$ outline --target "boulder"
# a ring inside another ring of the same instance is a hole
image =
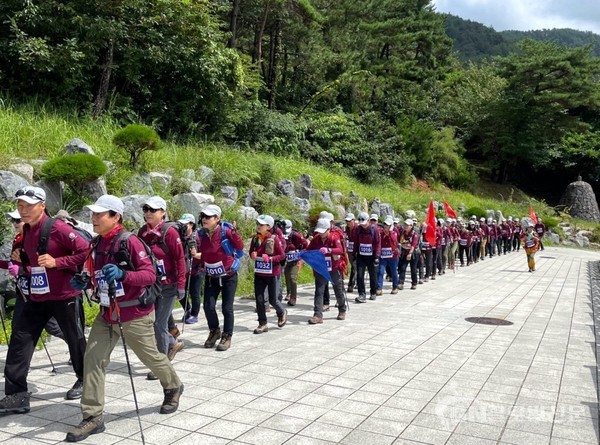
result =
[[[25,179],[18,175],[10,171],[0,170],[0,198],[7,201],[11,201],[15,199],[15,194],[18,190],[22,189],[30,184]]]
[[[372,214],[373,213],[381,216],[380,202],[380,198],[376,197],[377,198],[374,198],[372,205],[371,203],[370,212],[368,213]]]
[[[277,190],[284,196],[291,198],[294,198],[295,196],[294,188],[294,184],[291,180],[287,179],[281,179],[276,185]]]
[[[581,247],[589,247],[590,245],[589,237],[581,235],[578,233],[575,237],[575,242]]]
[[[210,186],[214,178],[215,173],[214,170],[206,166],[200,166],[200,171],[198,175],[198,179],[202,182],[208,186]]]
[[[336,220],[344,220],[346,213],[344,206],[340,205],[335,205],[334,210],[334,215],[336,218]]]
[[[83,195],[93,201],[97,200],[101,196],[107,193],[107,189],[104,177],[101,177],[93,181],[82,184],[82,191]]]
[[[238,200],[239,194],[238,188],[234,186],[222,186],[220,190],[221,193],[224,198],[234,201],[234,202]]]
[[[568,185],[566,190],[562,196],[559,204],[567,210],[572,217],[591,221],[600,222],[600,212],[594,191],[589,183],[582,181],[580,176],[578,180]]]
[[[405,211],[405,215],[404,213],[406,219],[413,218],[417,217],[416,216],[416,212],[413,210],[409,210]]]
[[[234,200],[226,198],[222,198],[220,201],[221,203],[221,207],[224,208],[230,208],[234,207],[236,203]]]
[[[296,197],[294,198],[293,199],[294,205],[302,212],[309,212],[311,208],[311,206],[310,202],[306,199]]]
[[[259,215],[255,208],[250,206],[241,206],[238,210],[238,212],[241,218],[247,220],[255,220]]]
[[[179,194],[174,197],[173,198],[172,202],[177,204],[187,212],[195,215],[199,215],[202,209],[206,207],[206,206],[215,202],[214,195],[195,193],[185,193],[183,194]]]
[[[390,216],[394,217],[394,211],[391,204],[387,203],[381,203],[379,206],[380,211],[379,214],[382,219],[384,219],[388,216]]]
[[[189,190],[190,191],[194,193],[202,193],[206,191],[206,187],[201,182],[193,180],[188,180],[188,184]]]
[[[312,189],[304,186],[299,187],[298,185],[295,189],[295,195],[303,199],[310,199],[312,194]]]
[[[331,192],[331,197],[335,204],[341,204],[343,200],[344,196],[341,192]]]
[[[34,183],[34,168],[30,164],[24,163],[19,163],[17,164],[13,164],[9,166],[9,170],[18,175],[24,179],[29,183]]]
[[[252,207],[254,203],[254,200],[256,193],[254,189],[249,188],[246,192],[244,199],[244,206],[247,207]]]
[[[160,194],[163,192],[167,191],[173,179],[172,176],[164,173],[156,172],[148,172],[148,178],[149,176],[154,192]]]
[[[144,195],[154,195],[155,193],[149,176],[136,173],[130,176],[124,187],[124,193],[127,195],[139,194]]]
[[[46,207],[51,214],[58,212],[62,208],[64,188],[64,184],[59,181],[54,181],[40,180],[33,185],[40,187],[44,189],[46,193]]]
[[[123,216],[124,220],[133,221],[137,227],[141,227],[145,222],[142,209],[143,205],[150,196],[151,195],[145,195],[137,194],[123,197],[122,200],[124,204],[124,212]]]
[[[78,138],[74,138],[66,144],[65,144],[64,148],[66,155],[70,155],[78,153],[88,153],[93,155],[95,154],[92,148],[82,140]]]
[[[552,244],[560,244],[560,238],[558,234],[550,232],[547,232],[544,237],[544,238],[549,240]]]
[[[333,203],[331,198],[330,191],[321,191],[319,195],[319,199],[330,209],[334,209],[334,203]]]
[[[305,187],[309,189],[313,188],[312,180],[311,176],[308,174],[303,174],[298,177],[297,184],[300,187]]]
[[[488,210],[490,209],[486,210],[487,218],[487,219],[491,218],[492,220],[495,219],[495,214],[494,210]]]
[[[499,225],[504,219],[505,219],[503,214],[501,210],[496,210],[495,214],[496,216],[495,220],[496,219]]]

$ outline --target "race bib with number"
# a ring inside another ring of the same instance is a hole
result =
[[[286,254],[286,259],[288,262],[292,262],[300,260],[299,259],[298,252],[296,251],[291,251]]]
[[[353,253],[354,251],[354,242],[350,241],[348,241],[347,244],[347,250],[349,253]]]
[[[539,234],[543,233],[543,229],[541,227],[536,229]]]
[[[444,246],[446,245],[446,239],[444,236],[441,240],[441,245]]]
[[[161,280],[166,280],[166,272],[164,264],[164,260],[160,259],[157,259],[156,261],[157,267],[161,275],[162,275]]]
[[[332,270],[332,261],[331,257],[325,257],[325,261],[327,268],[327,269],[330,273]]]
[[[29,294],[29,282],[28,277],[23,276],[19,276],[18,279],[18,285],[23,295],[28,296]]]
[[[30,290],[31,294],[45,294],[50,292],[49,284],[47,275],[45,267],[36,267],[31,267],[31,279]]]
[[[226,274],[225,268],[222,262],[223,261],[220,261],[216,263],[206,263],[205,266],[205,271],[207,275],[212,276],[221,276]]]
[[[273,272],[273,265],[271,261],[265,261],[258,259],[255,262],[255,273],[262,274],[272,274]]]
[[[108,284],[104,275],[101,270],[97,270],[94,272],[96,281],[96,292],[98,297],[100,301],[100,305],[107,307],[110,306],[110,298],[108,294]],[[122,282],[117,281],[115,284],[115,297],[121,297],[125,295]]]
[[[390,247],[385,247],[381,249],[381,258],[387,259],[388,258],[393,258],[393,249]]]
[[[462,239],[462,237],[459,241],[459,244],[462,246],[466,246],[467,244],[467,239]]]
[[[527,240],[525,244],[525,247],[529,248],[533,248],[535,245],[535,240],[531,239],[529,240]]]
[[[361,255],[368,256],[372,256],[373,252],[373,248],[372,244],[369,244],[361,243],[359,247],[359,254]]]
[[[428,242],[422,242],[422,247],[426,249],[428,249],[430,247],[430,243]]]

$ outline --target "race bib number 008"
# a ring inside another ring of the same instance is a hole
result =
[[[36,294],[36,295],[49,293],[50,291],[48,279],[45,267],[41,267],[31,267],[31,279],[30,290],[31,294]]]

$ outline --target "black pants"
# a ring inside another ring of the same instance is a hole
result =
[[[285,309],[278,297],[279,293],[278,285],[279,281],[276,277],[262,276],[259,274],[255,274],[254,284],[255,298],[259,325],[267,325],[266,304],[268,301],[275,309],[278,316],[283,316]]]
[[[407,260],[406,250],[402,249],[402,250],[399,262],[399,284],[402,285],[404,284],[406,275],[406,269],[410,263],[411,277],[411,285],[417,285],[418,278],[417,267],[417,258],[415,254],[411,255],[411,260]]]
[[[349,276],[348,287],[353,289],[356,285],[357,269],[357,261],[353,254],[354,253],[349,253],[350,271]]]
[[[22,316],[22,313],[25,306],[25,301],[19,290],[17,290],[17,295],[15,303],[11,325],[11,329],[14,333],[15,320]],[[48,321],[44,327],[48,334],[56,337],[61,339],[66,342],[65,337],[60,328],[55,318],[53,317],[48,320]],[[80,305],[81,320],[84,321],[83,306],[80,301],[78,301],[79,307]]]
[[[471,264],[472,259],[471,255],[472,251],[470,246],[465,246],[459,245],[459,257],[461,265],[464,265],[464,257],[466,252],[466,254],[467,264]]]
[[[425,278],[429,278],[434,275],[435,275],[433,267],[434,267],[433,258],[433,253],[431,249],[427,250],[422,250],[423,261],[425,266]]]
[[[25,303],[21,316],[16,319],[8,350],[4,371],[5,377],[5,395],[28,391],[27,378],[31,360],[42,331],[50,318],[55,317],[68,345],[73,368],[77,378],[83,380],[83,360],[86,344],[81,316],[82,307],[77,296],[66,300],[37,302],[29,301]]]
[[[370,283],[370,295],[375,295],[378,287],[377,281],[378,273],[374,265],[374,257],[362,255],[358,255],[357,262],[357,284],[359,296],[366,296],[365,275],[365,271],[368,270]]]
[[[223,332],[232,335],[234,327],[234,311],[233,304],[238,282],[238,274],[227,277],[214,277],[206,276],[204,279],[204,295],[203,308],[207,323],[210,329],[215,329],[220,327],[219,320],[216,310],[216,305],[220,293],[221,295],[222,305],[221,309],[223,316]]]
[[[520,240],[518,235],[516,234],[515,234],[512,240],[512,247],[513,251],[519,251],[520,249]]]
[[[314,312],[314,316],[321,318],[323,317],[323,305],[330,302],[324,303],[324,297],[325,293],[329,288],[329,281],[319,274],[315,274]],[[335,295],[338,306],[338,310],[341,312],[346,312],[346,300],[344,290],[344,284],[341,272],[337,271],[331,271],[330,275],[334,283],[332,287]]]

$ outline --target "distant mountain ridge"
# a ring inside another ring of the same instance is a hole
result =
[[[471,61],[477,61],[487,57],[506,55],[515,49],[518,42],[528,38],[540,41],[554,41],[563,46],[576,47],[588,44],[593,44],[592,55],[600,58],[600,35],[594,33],[565,28],[566,29],[549,29],[529,31],[497,31],[480,23],[449,14],[443,14],[447,17],[445,25],[447,34],[454,42],[454,49],[459,59],[464,62]]]

